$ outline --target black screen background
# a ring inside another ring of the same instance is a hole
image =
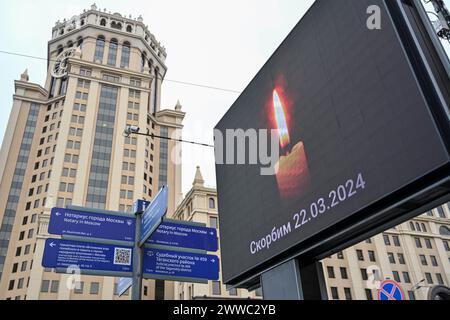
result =
[[[303,141],[307,155],[311,182],[308,192],[294,201],[283,201],[279,194],[275,176],[260,176],[260,165],[216,165],[223,277],[225,282],[233,278],[350,215],[442,165],[448,161],[447,153],[383,4],[381,0],[318,0],[264,66],[216,127],[220,130],[242,128],[273,128],[268,116],[268,108],[274,87],[282,86],[291,103],[289,129],[291,141]],[[272,244],[269,250],[264,250],[252,255],[249,248],[250,243],[270,234],[272,228],[291,222],[294,214],[320,197],[327,197],[330,191],[361,172],[367,184],[364,190],[309,224]],[[382,30],[369,30],[366,26],[367,6],[378,4],[382,10]]]

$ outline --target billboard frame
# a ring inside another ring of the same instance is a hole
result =
[[[419,215],[444,203],[450,201],[450,162],[423,176],[361,210],[355,214],[337,223],[301,242],[293,245],[285,250],[229,279],[223,279],[225,283],[237,288],[255,289],[259,287],[261,275],[293,259],[298,259],[306,264],[315,262],[331,255],[381,232]],[[425,11],[421,5],[420,0],[382,0],[413,73],[427,103],[435,124],[439,131],[446,150],[450,155],[450,139],[446,138],[450,136],[450,113],[448,109],[450,104],[449,96],[444,94],[439,86],[444,81],[448,86],[450,82],[450,66],[448,58],[444,58],[445,53],[436,36],[432,31],[431,23],[427,19]],[[440,67],[445,71],[445,79],[437,76],[435,70]],[[412,13],[421,18],[413,21],[407,16]],[[420,40],[414,31],[414,27],[421,31]]]

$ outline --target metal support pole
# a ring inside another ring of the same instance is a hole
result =
[[[262,274],[261,281],[264,299],[269,300],[328,300],[325,281],[321,261],[306,265],[301,265],[297,259],[293,259]]]
[[[141,228],[142,212],[136,212],[136,221],[135,242],[133,252],[133,270],[132,283],[131,292],[132,290],[131,299],[134,300],[141,300],[142,288],[143,266],[142,268],[143,260],[143,247],[140,247],[139,245],[141,234]]]

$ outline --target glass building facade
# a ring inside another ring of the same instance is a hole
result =
[[[86,206],[95,208],[104,209],[106,205],[110,168],[115,119],[118,91],[117,87],[102,85],[101,88],[100,99],[97,117],[93,149],[88,186],[88,190],[86,200]]]
[[[18,156],[6,206],[0,230],[0,278],[1,278],[8,248],[11,234],[14,223],[17,208],[28,162],[29,155],[31,148],[36,126],[40,105],[32,103],[29,111],[23,136],[20,147],[19,155]]]

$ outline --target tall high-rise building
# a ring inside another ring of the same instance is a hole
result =
[[[179,103],[172,109],[160,110],[161,86],[167,69],[165,63],[166,51],[144,24],[142,17],[135,19],[117,13],[111,14],[92,5],[90,9],[64,22],[57,22],[52,31],[52,37],[48,44],[48,73],[44,86],[30,82],[26,70],[15,84],[12,109],[2,145],[0,158],[0,299],[119,299],[114,293],[115,279],[110,277],[81,276],[81,286],[74,290],[65,285],[70,275],[62,275],[41,267],[44,241],[49,237],[47,230],[50,209],[55,206],[77,205],[109,210],[130,211],[133,201],[140,198],[150,200],[163,184],[169,187],[169,216],[173,213],[181,195],[181,164],[174,155],[179,154],[179,144],[171,140],[141,136],[124,137],[122,133],[127,125],[139,126],[142,132],[165,137],[181,138],[183,114]],[[146,280],[143,286],[143,299],[173,299],[173,284],[169,282]]]

